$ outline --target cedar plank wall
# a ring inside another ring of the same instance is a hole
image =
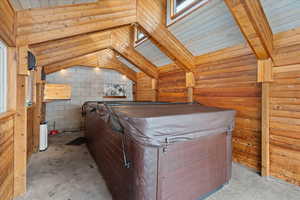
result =
[[[10,112],[0,115],[0,176],[0,200],[10,200],[13,198],[14,164],[14,143],[13,139],[14,131],[14,117]],[[15,40],[15,22],[14,24],[15,17],[15,13],[11,6],[7,0],[0,0],[0,38],[9,46],[14,46]],[[7,117],[3,117],[4,114]]]
[[[180,68],[176,67],[176,65],[172,64],[159,68],[159,80],[158,84],[159,86],[158,101],[169,102],[186,102],[187,100],[187,93],[186,82],[185,71],[184,71]]]
[[[0,3],[0,38],[4,40],[9,46],[13,46],[15,42],[15,22],[14,24],[15,17],[15,13],[10,4],[9,2],[8,4],[8,0],[1,0]]]
[[[11,200],[13,196],[13,172],[14,168],[13,161],[14,156],[13,147],[14,122],[14,116],[10,116],[10,117],[0,120],[0,196],[1,200]]]
[[[237,117],[236,126],[233,136],[233,156],[235,161],[255,169],[260,170],[261,161],[260,148],[261,144],[260,139],[261,135],[260,131],[261,127],[260,113],[261,107],[261,88],[260,84],[256,83],[257,75],[257,60],[247,45],[239,45],[197,57],[196,60],[197,65],[195,74],[196,84],[194,91],[194,100],[206,105],[228,108],[237,109]],[[274,81],[271,85],[271,92],[270,155],[271,175],[295,184],[300,185],[300,159],[299,155],[300,147],[300,125],[299,121],[300,117],[298,108],[300,104],[299,88],[300,82],[300,28],[291,30],[274,35]],[[180,91],[167,82],[172,74],[173,81],[184,79],[184,73],[180,74],[179,69],[164,70],[171,67],[169,66],[159,68],[160,75],[158,96],[160,101],[177,101],[177,98],[165,98],[166,94],[171,91]],[[180,88],[181,84],[176,85]]]
[[[152,79],[144,73],[143,72],[139,72],[138,74],[137,72],[137,77],[136,94],[136,101],[155,101],[156,95],[154,90],[152,90]]]
[[[275,57],[275,66],[273,71],[274,81],[271,85],[270,94],[271,98],[270,113],[271,111],[270,124],[270,165],[271,175],[285,180],[300,186],[300,33],[300,28],[292,30],[274,35],[274,46],[277,53]]]
[[[229,48],[205,55],[202,58],[205,63],[201,63],[197,64],[195,73],[196,85],[194,91],[194,100],[205,105],[233,109],[237,111],[235,129],[233,133],[233,160],[252,168],[259,170],[260,168],[260,155],[261,157],[260,138],[261,123],[260,119],[261,85],[257,83],[257,61],[255,56],[247,46],[242,46],[239,48]],[[225,55],[229,57],[221,57]]]

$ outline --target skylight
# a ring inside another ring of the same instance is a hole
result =
[[[198,8],[208,2],[210,0],[168,0],[168,9],[167,14],[168,12],[167,19],[167,25],[169,25],[182,18]]]
[[[147,39],[147,35],[140,29],[141,28],[135,27],[135,46],[139,45],[140,44]]]

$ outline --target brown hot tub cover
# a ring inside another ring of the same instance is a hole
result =
[[[86,115],[86,136],[88,140],[88,146],[100,169],[115,200],[195,200],[215,190],[230,180],[231,174],[231,132],[233,128],[235,111],[203,106],[198,104],[191,104],[183,103],[175,104],[140,102],[88,102],[83,106],[83,110]]]

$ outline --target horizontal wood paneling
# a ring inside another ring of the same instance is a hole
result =
[[[240,56],[227,59],[223,57],[220,61],[216,56],[217,62],[212,56],[211,58],[206,60],[208,62],[198,65],[195,72],[196,86],[194,90],[194,99],[200,103],[210,106],[233,109],[237,111],[236,122],[235,129],[233,133],[233,160],[252,168],[259,170],[260,168],[260,158],[261,152],[260,144],[261,118],[260,114],[261,104],[261,86],[256,82],[257,66],[256,57],[248,52],[247,50],[241,50],[245,55],[237,54]],[[229,54],[230,50],[236,50],[233,48],[228,50],[227,55]]]
[[[14,116],[9,116],[11,117],[5,118],[0,120],[0,199],[3,200],[11,200],[13,197],[13,190],[14,162],[14,145],[13,141],[14,129]]]
[[[15,14],[16,16],[15,12],[8,1],[9,0],[1,0],[0,3],[0,39],[4,40],[9,46],[14,46],[15,40]]]
[[[271,85],[271,103],[270,107],[271,111],[270,124],[270,151],[271,175],[278,177],[295,184],[300,185],[300,94],[300,64],[295,65],[274,67],[274,81]]]
[[[261,85],[257,82],[257,61],[255,56],[247,45],[240,45],[196,57],[197,66],[194,72],[195,80],[196,84],[193,93],[194,100],[205,105],[237,110],[236,125],[233,135],[233,157],[235,161],[260,171],[261,161]],[[158,101],[165,101],[174,102],[183,101],[187,101],[186,77],[184,72],[174,64],[159,68],[159,88]]]
[[[279,33],[274,35],[274,50],[272,58],[276,66],[280,66],[294,64],[300,63],[300,27],[288,31]]]
[[[37,60],[39,66],[43,66],[47,65],[72,58],[82,56],[88,54],[107,48],[111,46],[111,31],[105,31],[96,33],[77,36],[69,38],[62,39],[30,46],[36,56]]]
[[[139,72],[138,74],[137,72],[137,76],[136,93],[136,101],[155,101],[156,99],[156,94],[155,90],[152,89],[152,79],[144,73],[143,72]]]
[[[18,39],[17,43],[21,45],[28,44],[33,44],[61,38],[68,37],[80,34],[92,32],[120,26],[136,22],[136,5],[135,0],[101,0],[101,3],[95,3],[76,5],[72,5],[55,8],[36,9],[20,11],[17,15],[18,23],[17,31]]]
[[[60,6],[65,5],[71,5],[85,3],[92,3],[98,1],[96,0],[49,0],[32,0],[34,1],[26,0],[10,0],[12,4],[16,10],[32,9],[35,8],[44,8]]]
[[[159,71],[159,83],[158,81],[159,88],[158,99],[159,101],[168,102],[187,102],[187,98],[186,77],[185,71],[184,71],[178,67],[174,64],[170,65],[168,65],[160,68]]]

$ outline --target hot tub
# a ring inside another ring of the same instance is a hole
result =
[[[206,196],[221,187],[231,179],[231,133],[233,128],[235,111],[211,107],[207,107],[197,104],[178,103],[174,104],[142,102],[87,102],[84,106],[86,129],[86,136],[88,140],[88,147],[115,200],[196,200]]]

